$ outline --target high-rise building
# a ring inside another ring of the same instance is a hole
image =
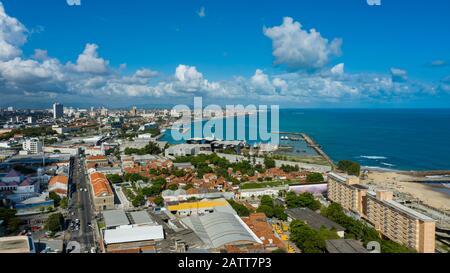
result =
[[[108,109],[104,108],[102,108],[101,111],[101,115],[104,116],[108,116]]]
[[[378,190],[374,191],[360,184],[358,177],[351,177],[329,172],[328,177],[328,198],[332,201],[340,204],[346,210],[357,214],[366,220],[378,231],[384,236],[395,242],[399,243],[422,253],[435,253],[435,231],[436,225],[435,220],[425,215],[394,201],[393,193],[389,191]]]
[[[64,106],[62,104],[58,103],[54,103],[53,106],[53,118],[56,119],[62,118],[64,115]]]
[[[133,117],[137,116],[137,108],[135,107],[133,107],[130,112],[131,116],[135,116]]]
[[[36,122],[35,121],[34,117],[30,116],[29,116],[27,120],[28,120],[28,124],[32,124]]]

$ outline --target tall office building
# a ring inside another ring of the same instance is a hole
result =
[[[54,103],[53,106],[53,118],[56,119],[62,118],[64,115],[64,106],[62,104],[58,103]]]

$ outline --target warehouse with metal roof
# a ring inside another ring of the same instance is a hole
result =
[[[194,215],[181,219],[182,222],[196,233],[205,244],[209,248],[219,249],[227,245],[239,245],[262,244],[262,242],[244,222],[236,215],[231,213],[215,212],[216,213],[207,214],[202,216]]]

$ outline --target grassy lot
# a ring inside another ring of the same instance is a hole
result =
[[[290,161],[295,162],[310,164],[322,165],[326,166],[330,166],[328,162],[323,158],[320,156],[300,156],[286,155],[276,154],[271,156],[273,157],[271,158],[278,160]]]

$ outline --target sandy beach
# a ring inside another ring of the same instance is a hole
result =
[[[411,198],[416,198],[428,205],[441,210],[450,211],[450,196],[444,193],[442,193],[432,188],[436,186],[412,182],[413,181],[419,181],[424,179],[419,177],[405,173],[381,171],[370,171],[366,180],[362,180],[363,183],[369,185],[375,185],[381,188],[394,191],[396,193],[402,193]]]

